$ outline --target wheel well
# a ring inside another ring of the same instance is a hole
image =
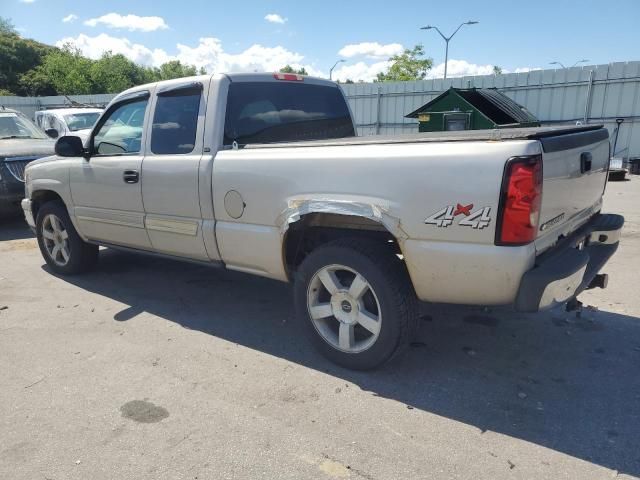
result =
[[[302,216],[300,220],[292,224],[287,231],[283,244],[283,255],[285,259],[288,272],[293,272],[310,252],[319,246],[341,238],[349,237],[364,238],[377,241],[383,244],[389,244],[391,253],[400,254],[400,248],[396,239],[382,224],[364,217],[326,213],[313,213]]]
[[[56,192],[49,190],[41,190],[32,192],[31,198],[32,204],[32,212],[34,219],[37,218],[38,211],[41,206],[48,202],[53,201],[60,201],[64,206],[64,201]]]

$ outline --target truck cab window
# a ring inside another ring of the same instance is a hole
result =
[[[354,136],[355,132],[347,105],[339,89],[335,87],[291,82],[239,82],[230,84],[225,121],[224,144],[231,145],[234,141],[242,145],[257,143],[267,143],[338,138]]]
[[[151,139],[151,151],[155,154],[187,154],[194,151],[199,109],[201,97],[201,89],[182,90],[175,94],[158,95],[153,119]]]
[[[107,115],[106,121],[104,121],[95,135],[93,142],[94,153],[104,155],[127,154],[140,152],[141,146],[141,142],[145,112],[148,100],[144,99],[119,105]]]

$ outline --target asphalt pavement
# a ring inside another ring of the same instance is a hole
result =
[[[580,316],[558,310],[527,316],[500,309],[425,306],[418,335],[407,354],[376,372],[354,372],[333,366],[308,346],[293,314],[291,286],[253,276],[104,249],[96,272],[69,278],[56,277],[47,269],[29,230],[20,219],[0,222],[0,479],[338,479],[476,479],[529,478],[570,479],[637,478],[640,470],[640,177],[608,184],[604,210],[624,214],[627,221],[619,251],[605,269],[610,275],[609,288],[586,292],[580,297],[586,307]]]

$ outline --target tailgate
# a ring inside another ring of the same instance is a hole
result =
[[[600,210],[604,190],[607,178],[609,151],[608,131],[604,128],[591,129],[593,130],[548,135],[537,139],[542,143],[543,157],[543,191],[538,234],[535,244],[538,254],[555,244],[559,237],[567,235],[581,226],[595,213]]]

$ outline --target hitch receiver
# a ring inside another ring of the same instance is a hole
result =
[[[608,274],[597,274],[590,283],[587,288],[588,291],[588,289],[599,288],[603,289],[607,288],[608,282]]]

